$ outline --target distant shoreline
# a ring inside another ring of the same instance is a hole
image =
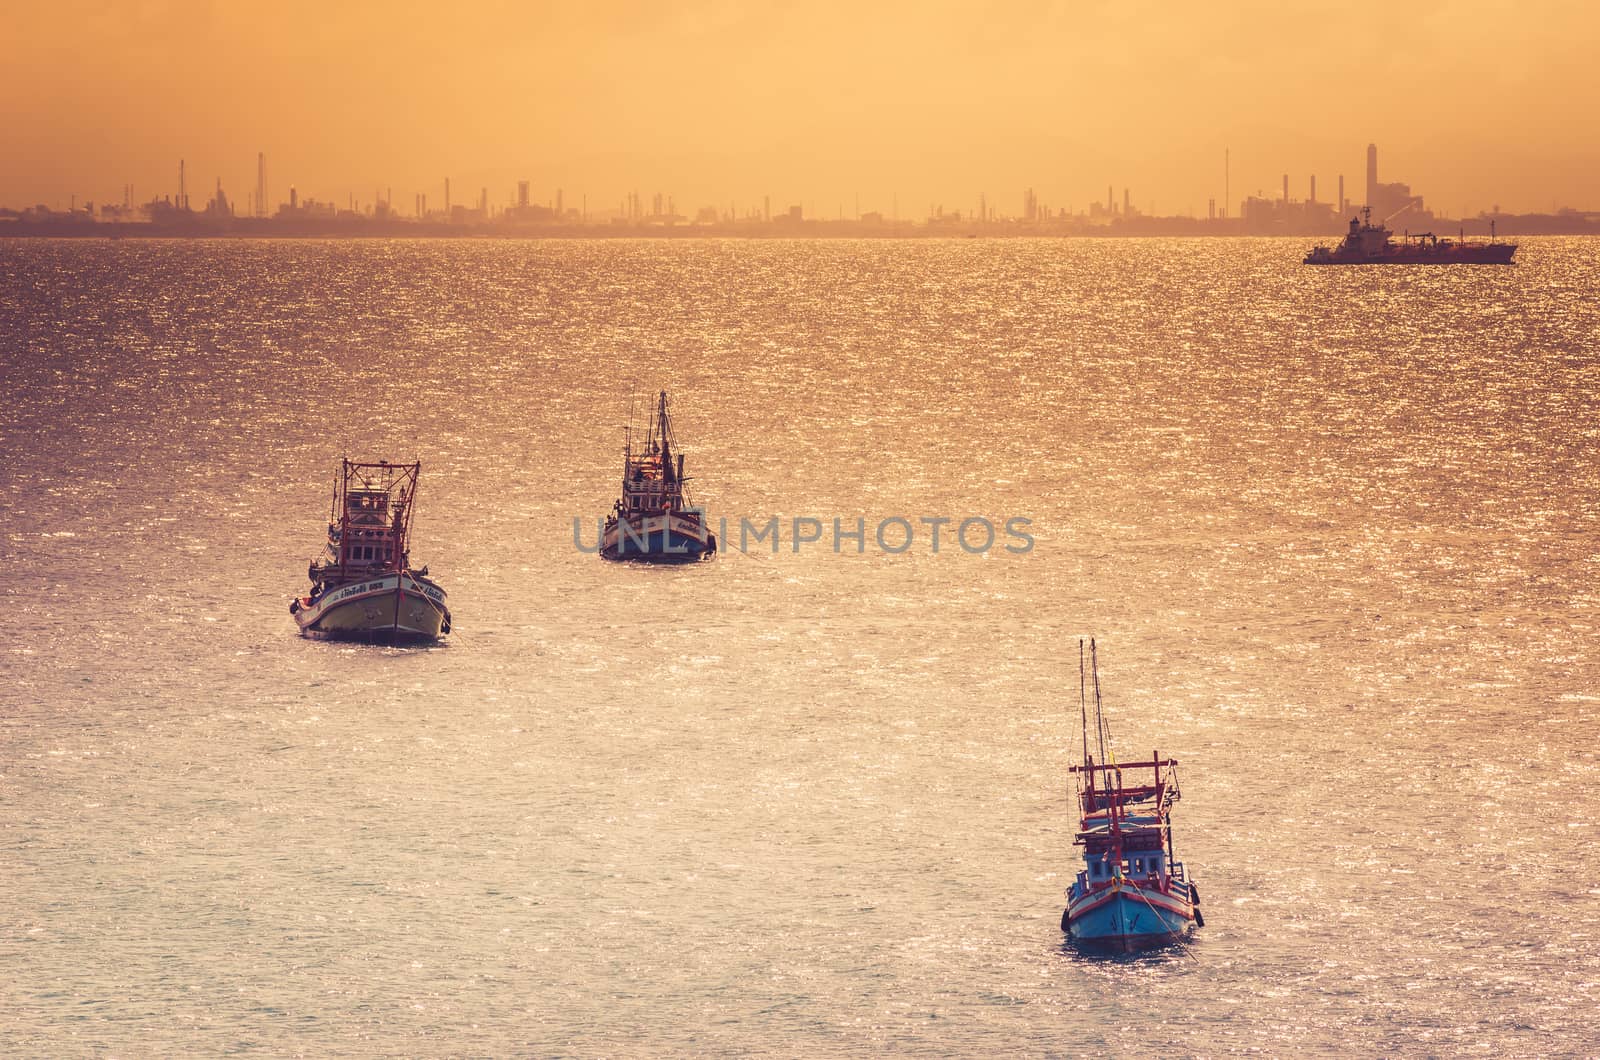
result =
[[[615,239],[904,239],[1129,238],[1158,237],[1207,238],[1281,237],[1336,240],[1344,230],[1276,230],[1246,227],[1242,222],[1171,218],[1146,218],[1102,224],[953,223],[885,222],[880,224],[830,220],[670,225],[612,224],[559,224],[509,225],[339,218],[326,220],[243,218],[212,219],[199,215],[180,223],[104,221],[57,216],[42,220],[0,219],[0,238],[178,239],[234,239],[265,238],[358,239],[610,240]],[[1504,239],[1544,235],[1600,235],[1600,214],[1502,215],[1495,217],[1495,234]],[[1429,229],[1440,236],[1490,237],[1489,218],[1465,220],[1433,220]],[[1425,230],[1412,227],[1411,235]]]
[[[661,240],[666,243],[687,240],[881,240],[885,242],[914,242],[918,240],[1123,239],[1315,239],[1336,242],[1338,235],[1273,232],[1111,231],[1055,232],[982,231],[852,232],[829,231],[735,232],[695,229],[684,231],[654,231],[586,229],[575,231],[431,231],[422,225],[377,231],[332,232],[309,229],[276,229],[252,232],[157,229],[144,223],[119,229],[111,224],[59,226],[17,226],[0,223],[0,240],[55,239],[80,240],[214,240],[301,239],[334,242],[365,240],[479,240],[483,242],[509,242],[513,240],[593,240]],[[1600,235],[1600,224],[1523,231],[1498,229],[1500,240],[1515,240],[1537,235]],[[1475,232],[1467,225],[1466,236],[1488,239],[1488,232]],[[1436,234],[1456,235],[1459,229],[1444,229]]]

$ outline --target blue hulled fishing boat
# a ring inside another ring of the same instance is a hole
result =
[[[1180,795],[1176,759],[1163,759],[1153,751],[1150,761],[1118,763],[1112,750],[1099,687],[1095,647],[1092,639],[1089,646],[1096,714],[1094,742],[1100,761],[1091,753],[1082,641],[1080,645],[1080,703],[1083,722],[1083,762],[1069,769],[1077,776],[1081,818],[1074,845],[1083,846],[1085,866],[1069,889],[1061,925],[1075,943],[1124,953],[1175,941],[1203,922],[1197,890],[1173,852],[1170,812]]]
[[[671,427],[667,393],[663,389],[643,443],[636,450],[632,425],[627,429],[621,494],[603,525],[600,553],[606,559],[671,563],[692,562],[714,556],[717,546],[715,535],[710,532],[703,511],[690,502],[686,488],[683,454]]]

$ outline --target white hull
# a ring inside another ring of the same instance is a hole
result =
[[[303,634],[314,637],[378,640],[434,640],[450,631],[451,621],[443,589],[414,574],[393,572],[330,589],[314,600],[297,599],[290,608]]]

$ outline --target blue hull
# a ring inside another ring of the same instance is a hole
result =
[[[714,535],[706,534],[704,538],[671,530],[654,529],[634,535],[620,529],[614,535],[608,534],[601,551],[603,558],[615,560],[638,560],[654,562],[694,562],[714,554],[716,548]]]
[[[1180,938],[1194,921],[1193,917],[1148,899],[1135,889],[1127,888],[1109,896],[1102,892],[1072,899],[1063,918],[1063,927],[1074,941],[1087,946],[1125,952],[1163,945]]]

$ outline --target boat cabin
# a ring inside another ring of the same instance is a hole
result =
[[[645,454],[627,459],[622,491],[622,499],[619,505],[625,512],[632,513],[683,509],[684,505],[683,493],[682,454],[678,455],[676,469],[669,464],[663,467],[663,454],[658,446],[652,444]]]
[[[345,460],[341,479],[336,483],[334,503],[328,526],[328,542],[323,558],[313,561],[309,573],[313,585],[335,585],[385,572],[405,569],[408,564],[407,543],[410,503],[413,497],[419,464],[359,463]]]
[[[403,557],[405,493],[401,491],[392,504],[390,493],[381,490],[351,489],[346,493],[344,519],[339,535],[339,562],[346,567],[393,569]]]
[[[1115,766],[1095,765],[1091,757],[1087,766],[1071,766],[1072,771],[1086,774],[1081,795],[1082,819],[1074,844],[1084,846],[1085,869],[1077,876],[1080,886],[1092,890],[1110,886],[1116,879],[1133,880],[1166,892],[1175,882],[1187,884],[1182,864],[1172,857],[1170,808],[1180,795],[1176,782],[1176,760],[1163,760],[1153,754],[1151,761]],[[1143,784],[1124,784],[1124,773],[1150,770],[1151,782]]]

